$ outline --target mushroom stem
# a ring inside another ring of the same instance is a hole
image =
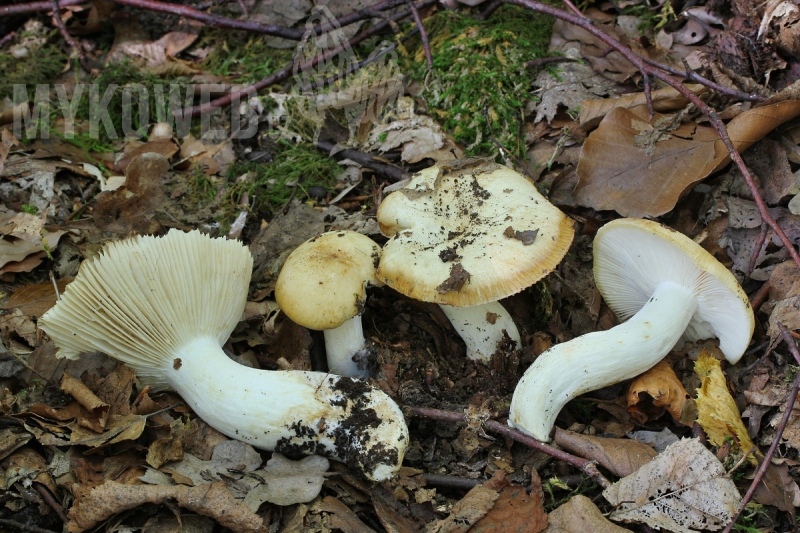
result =
[[[467,357],[472,360],[487,362],[498,349],[499,343],[508,337],[519,345],[521,340],[518,330],[509,313],[499,302],[494,301],[486,304],[469,307],[457,307],[441,304],[441,308],[466,345]]]
[[[646,371],[660,361],[679,342],[697,307],[698,301],[692,288],[666,280],[658,285],[649,301],[628,321],[609,330],[589,333],[553,347],[541,354],[527,370],[515,389],[511,404],[509,424],[541,441],[548,442],[556,418],[563,406],[578,395],[629,379]]]
[[[365,346],[365,341],[360,314],[352,318],[347,320],[338,327],[324,330],[325,345],[329,371],[333,374],[344,376],[368,378],[370,372],[365,360],[361,365],[355,360]]]
[[[206,337],[196,339],[176,350],[175,355],[164,368],[164,379],[204,421],[227,436],[249,443],[256,447],[292,455],[322,454],[344,462],[361,470],[372,480],[388,480],[402,463],[402,443],[408,439],[402,411],[386,394],[360,381],[319,372],[258,370],[244,366],[232,360],[224,353],[216,339]]]

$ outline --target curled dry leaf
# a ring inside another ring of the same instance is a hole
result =
[[[650,121],[645,109],[630,110],[616,107],[604,117],[598,128],[589,135],[583,146],[577,171],[579,179],[576,195],[578,204],[600,210],[614,210],[624,216],[635,217],[659,216],[672,210],[680,197],[692,186],[729,162],[728,154],[713,128],[692,123],[687,123],[677,126],[666,124],[663,116],[657,115]],[[734,118],[726,127],[736,149],[743,151],[777,127],[800,114],[800,100],[786,100],[748,110]]]
[[[666,410],[677,421],[689,425],[693,421],[684,421],[682,415],[689,395],[671,367],[666,361],[661,361],[655,366],[632,381],[628,389],[627,398],[628,410],[639,423],[643,423],[651,419],[657,418]],[[654,412],[645,412],[646,410],[640,403],[644,398],[649,396],[652,400],[652,405],[658,409]]]
[[[587,129],[596,127],[604,116],[608,114],[611,110],[619,107],[628,109],[639,108],[646,105],[646,98],[644,93],[628,93],[615,98],[605,98],[585,100],[581,103],[579,121],[581,127]],[[651,92],[652,103],[655,111],[662,113],[683,109],[688,103],[687,99],[671,87],[659,89]],[[687,88],[697,95],[703,95],[708,89],[703,86],[695,84],[687,84]]]
[[[596,461],[615,475],[623,477],[634,472],[658,455],[653,448],[637,440],[627,439],[598,437],[583,435],[574,432],[556,429],[555,441],[558,446],[581,457]]]
[[[216,482],[193,487],[178,485],[129,485],[108,481],[97,487],[79,486],[74,490],[75,500],[68,514],[70,520],[67,526],[67,531],[77,533],[94,527],[114,515],[123,511],[135,508],[145,503],[161,504],[167,500],[172,499],[180,506],[204,516],[211,517],[221,525],[235,531],[245,532],[258,530],[263,525],[260,517],[234,498],[222,482]]]
[[[718,447],[723,445],[728,438],[733,438],[742,452],[747,453],[757,450],[749,436],[733,397],[728,390],[724,374],[721,369],[720,362],[703,349],[695,365],[695,370],[701,381],[701,385],[697,390],[697,398],[698,422],[707,434],[709,442]],[[755,463],[755,457],[750,455],[751,462]]]
[[[634,473],[620,480],[604,491],[603,496],[617,509],[609,515],[612,520],[645,523],[651,527],[681,533],[693,533],[696,529],[721,530],[738,509],[741,499],[733,482],[727,475],[721,462],[696,439],[682,439],[669,447],[652,461]]]

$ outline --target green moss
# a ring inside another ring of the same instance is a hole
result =
[[[336,177],[342,169],[334,160],[309,145],[295,144],[281,140],[276,143],[276,150],[273,161],[267,163],[245,162],[236,163],[229,168],[228,176],[230,185],[229,196],[231,206],[234,210],[243,193],[247,192],[254,210],[273,210],[283,205],[292,198],[304,201],[309,198],[308,189],[317,185],[329,190],[335,185]],[[239,182],[233,181],[246,173],[248,178]]]
[[[30,47],[28,57],[22,58],[17,58],[8,53],[0,53],[0,94],[0,98],[12,97],[14,85],[26,85],[27,98],[33,98],[37,84],[51,84],[58,74],[62,72],[68,59],[67,55],[57,46],[52,44],[45,44],[40,47]]]
[[[200,46],[207,44],[213,47],[211,52],[204,60],[201,66],[216,75],[228,77],[233,82],[249,84],[267,77],[282,68],[292,60],[294,48],[284,49],[279,49],[268,47],[264,36],[254,36],[241,32],[233,32],[229,30],[212,30],[204,34]]]
[[[412,53],[407,54],[412,75],[423,87],[422,95],[432,116],[438,117],[470,155],[492,155],[499,151],[493,139],[514,154],[521,155],[524,149],[521,127],[526,102],[531,100],[531,88],[534,73],[525,67],[525,62],[544,56],[549,43],[552,25],[550,17],[512,6],[503,6],[487,21],[473,19],[452,11],[446,11],[426,20],[426,29],[430,37],[434,68],[428,72],[423,50],[418,41]]]

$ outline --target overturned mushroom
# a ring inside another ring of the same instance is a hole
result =
[[[747,297],[733,275],[710,254],[690,239],[653,221],[634,219],[620,219],[607,224],[599,230],[594,242],[594,274],[597,286],[609,306],[624,323],[609,330],[589,333],[553,347],[541,354],[527,370],[517,386],[512,399],[509,424],[543,441],[548,441],[556,417],[564,405],[578,395],[629,379],[644,372],[656,364],[681,340],[692,341],[717,337],[725,357],[732,364],[739,360],[749,344],[754,328],[754,316]]]
[[[405,186],[387,196],[378,209],[377,217],[382,233],[391,238],[384,248],[377,274],[379,279],[397,291],[417,300],[438,303],[466,344],[467,354],[471,359],[488,361],[505,338],[519,343],[520,337],[514,322],[498,300],[514,294],[533,284],[553,270],[566,253],[574,233],[571,221],[539,193],[534,185],[523,176],[503,166],[482,160],[459,160],[426,169],[413,176]]]
[[[295,323],[313,330],[323,330],[329,370],[335,374],[351,377],[369,377],[369,351],[365,347],[361,316],[366,298],[366,286],[377,282],[375,272],[380,254],[380,247],[368,237],[354,231],[333,231],[318,236],[300,245],[289,256],[283,266],[276,283],[275,297],[283,312]]]
[[[107,245],[99,257],[83,264],[77,277],[66,289],[60,301],[40,319],[39,325],[55,341],[61,357],[76,358],[81,352],[101,351],[136,369],[139,379],[155,387],[174,389],[203,420],[226,435],[264,449],[290,454],[324,454],[353,466],[370,479],[385,480],[399,469],[408,443],[408,432],[401,411],[389,396],[361,381],[317,372],[257,370],[235,363],[221,348],[237,324],[245,306],[253,260],[247,248],[237,241],[213,239],[196,231],[185,233],[172,229],[164,238],[136,237]]]

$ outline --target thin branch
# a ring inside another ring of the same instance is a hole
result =
[[[60,0],[51,0],[52,14],[52,18],[62,37],[74,52],[78,59],[81,65],[87,72],[91,70],[86,57],[82,51],[79,44],[68,31],[61,15],[61,4]]]
[[[486,429],[512,439],[525,445],[535,449],[578,468],[595,481],[601,488],[606,488],[611,485],[610,481],[598,470],[595,462],[581,458],[541,442],[510,427],[493,420],[487,420],[482,424]],[[404,406],[406,411],[415,416],[459,424],[466,424],[468,420],[467,414],[431,408]]]
[[[275,25],[270,25],[238,20],[210,14],[192,7],[178,4],[162,2],[155,0],[113,0],[115,3],[183,17],[203,22],[214,27],[237,29],[299,41],[303,37],[303,32],[299,30]]]
[[[723,531],[723,533],[729,533],[760,484],[768,468],[780,442],[785,429],[791,416],[797,396],[800,391],[800,373],[795,378],[791,391],[787,400],[786,407],[776,431],[769,449],[763,458],[750,485],[741,502],[736,514],[731,519]],[[781,322],[777,322],[783,339],[797,363],[800,364],[800,354],[795,341],[786,327]]]
[[[427,65],[430,70],[433,66],[433,59],[427,33],[424,27],[423,22],[415,5],[414,4],[413,0],[406,0],[412,14],[414,20],[419,32],[423,48],[426,58]]]
[[[0,17],[25,14],[30,13],[49,11],[53,9],[52,0],[46,0],[42,1],[17,4],[4,6],[0,6]],[[58,4],[62,7],[76,6],[77,5],[88,4],[87,0],[60,0]]]

